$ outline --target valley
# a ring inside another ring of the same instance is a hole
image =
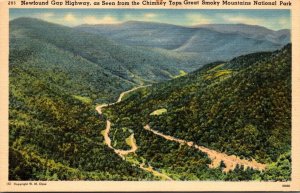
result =
[[[260,134],[259,129],[265,132],[267,127],[273,127],[274,122],[285,124],[287,129],[290,123],[283,114],[289,115],[290,111],[285,108],[287,111],[273,120],[266,124],[264,129],[258,124],[248,120],[254,120],[251,116],[240,125],[235,132],[242,132],[235,137],[224,125],[226,125],[228,114],[218,115],[218,111],[228,113],[225,109],[232,109],[237,102],[231,102],[228,106],[221,108],[215,106],[223,104],[218,100],[227,99],[227,94],[223,93],[220,97],[217,93],[220,87],[224,90],[228,89],[238,82],[237,79],[245,77],[245,74],[254,75],[257,70],[263,71],[270,69],[271,65],[266,65],[271,60],[276,61],[280,58],[281,62],[276,67],[272,66],[273,73],[290,73],[289,68],[289,48],[287,46],[281,50],[273,53],[258,53],[239,57],[226,63],[217,63],[206,66],[192,74],[137,90],[123,101],[104,109],[104,114],[112,120],[117,126],[117,132],[123,125],[132,128],[133,132],[143,129],[166,140],[175,142],[206,154],[211,161],[207,166],[210,168],[219,168],[221,165],[221,170],[226,173],[233,171],[238,167],[242,167],[246,172],[248,168],[263,172],[264,171],[269,172],[270,164],[277,162],[277,158],[271,161],[272,157],[275,153],[273,148],[271,155],[267,152],[270,147],[263,147],[263,144],[258,145],[260,138],[266,137],[272,139],[278,153],[288,151],[289,147],[282,147],[281,151],[275,144],[288,144],[280,140],[289,140],[290,133],[284,129],[279,131],[281,138],[276,140],[270,136],[276,134],[271,129],[269,134]],[[289,76],[278,75],[278,77],[283,77],[288,80],[283,79],[279,80],[272,79],[278,83],[264,82],[265,86],[261,86],[260,89],[268,89],[268,93],[274,95],[278,94],[275,88],[279,88],[280,85],[285,87],[284,92],[288,94]],[[248,111],[243,113],[243,116],[250,115],[258,115],[261,107],[261,101],[256,100],[256,107],[252,106],[247,103],[247,108],[239,109]],[[225,121],[223,124],[216,124],[214,119],[204,123],[197,123],[197,119],[201,119],[201,115],[207,116],[208,115],[213,116],[217,119]],[[197,108],[196,101],[202,101],[212,107],[209,109]],[[291,105],[288,98],[274,102],[275,104],[279,102],[278,106]],[[250,78],[242,83],[246,85],[246,88],[251,85],[258,85],[252,83],[256,78]],[[192,129],[197,124],[210,130],[208,136],[203,128]],[[235,87],[235,92],[246,89],[241,85]],[[231,100],[242,101],[246,100],[242,94],[241,99],[235,98]],[[158,109],[164,109],[164,113],[154,113]],[[213,93],[212,97],[219,96],[211,99],[207,97]],[[186,102],[178,99],[189,98]],[[250,63],[254,59],[261,62]],[[200,90],[202,94],[196,95],[198,90]],[[254,109],[258,109],[257,113],[253,114]],[[257,92],[253,87],[251,92]],[[192,135],[186,135],[186,133],[195,133]],[[230,111],[236,115],[237,111]],[[256,93],[248,96],[256,96]],[[212,141],[214,135],[216,141]],[[233,143],[239,143],[238,147]],[[254,100],[248,97],[247,100]],[[256,140],[256,143],[249,141]],[[261,118],[266,120],[271,118]],[[223,127],[221,131],[218,127]],[[243,142],[243,138],[248,140]],[[140,153],[141,157],[145,153]],[[128,123],[129,119],[133,122]],[[221,87],[225,85],[226,89]],[[135,134],[136,139],[139,136]],[[215,136],[212,132],[216,132]]]
[[[266,166],[267,165],[259,163],[254,160],[250,161],[241,159],[233,155],[229,156],[223,153],[220,153],[202,146],[194,145],[194,142],[180,139],[167,135],[161,133],[150,128],[148,124],[144,126],[144,129],[164,138],[167,140],[174,141],[182,145],[186,145],[190,147],[195,148],[204,153],[206,153],[211,160],[210,168],[216,168],[220,166],[221,160],[225,166],[222,171],[228,173],[230,170],[234,170],[237,165],[243,166],[245,169],[252,168],[260,171],[265,170]],[[125,161],[125,156],[131,153],[135,153],[138,148],[136,141],[134,137],[134,133],[129,136],[130,144],[131,148],[130,150],[126,150],[116,149],[111,145],[111,137],[110,139],[109,134],[111,127],[111,122],[108,120],[106,120],[106,129],[100,132],[104,137],[104,141],[109,148],[113,149],[115,153],[119,155]],[[115,103],[108,104],[110,105],[114,105],[120,102],[125,94],[127,94],[141,88],[148,87],[146,86],[139,86],[127,91],[122,92],[119,97]],[[96,106],[96,110],[101,118],[102,114],[102,108],[109,106],[106,104]],[[156,176],[160,176],[164,179],[172,179],[167,176],[162,174],[152,169],[150,172],[155,173]],[[143,167],[144,163],[139,165],[139,167],[149,172],[149,170]]]
[[[111,140],[109,136],[109,134],[111,126],[111,122],[108,120],[106,120],[106,129],[100,132],[104,136],[104,140],[106,144],[109,148],[113,149],[116,154],[120,156],[123,160],[126,160],[125,156],[131,153],[135,153],[138,148],[134,136],[134,134],[132,134],[125,140],[129,139],[129,140],[128,144],[132,147],[131,148],[130,150],[126,150],[116,149],[111,145]],[[145,167],[145,163],[138,163],[138,167],[154,175],[155,176],[159,177],[164,180],[172,180],[170,177],[157,171],[153,170],[153,169],[151,166]],[[132,89],[121,93],[118,99],[115,103],[109,104],[109,105],[113,105],[120,102],[125,94],[129,93],[138,89],[141,88],[146,87],[144,86],[139,86],[141,87],[136,87]],[[104,108],[108,106],[108,105],[98,105],[100,106],[96,106],[96,110],[100,116],[101,118],[102,112],[102,108]],[[133,162],[134,166],[136,163]]]
[[[130,21],[119,24],[105,25],[84,25],[69,27],[33,18],[22,17],[10,21],[9,92],[9,180],[35,180],[141,181],[288,181],[291,177],[291,49],[289,30],[271,30],[264,27],[240,24],[228,25],[217,24],[196,26],[180,26],[162,23]]]

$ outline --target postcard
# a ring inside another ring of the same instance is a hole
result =
[[[80,191],[230,191],[238,190],[258,191],[300,191],[300,149],[299,138],[300,94],[299,90],[300,80],[299,54],[300,44],[300,1],[204,0],[121,0],[117,1],[53,0],[6,0],[0,2],[1,9],[0,34],[1,85],[0,115],[1,137],[0,190],[5,192]]]

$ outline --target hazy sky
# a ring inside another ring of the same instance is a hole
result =
[[[202,10],[187,10],[145,9],[141,10],[133,9],[10,9],[10,19],[14,19],[20,17],[33,17],[68,26],[74,26],[82,24],[114,24],[132,20],[143,21],[149,21],[166,23],[186,26],[190,26],[204,24],[217,24],[221,23],[232,24],[241,23],[255,25],[260,25],[274,30],[285,29],[290,29],[290,10]]]

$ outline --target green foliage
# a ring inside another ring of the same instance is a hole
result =
[[[186,76],[188,73],[183,70],[179,70],[179,74],[173,77],[174,78],[178,78],[184,76]]]
[[[88,97],[84,97],[76,95],[73,95],[74,98],[77,99],[82,102],[87,104],[91,104],[92,100]]]
[[[268,167],[266,171],[261,175],[264,180],[283,181],[287,181],[291,180],[291,156],[290,152],[287,152],[287,153],[280,155],[276,162],[271,163]]]
[[[151,113],[149,114],[152,115],[160,115],[167,112],[167,109],[163,108],[162,109],[158,109],[154,111]]]
[[[197,66],[197,61],[189,66],[190,58],[186,54],[158,49],[151,49],[123,46],[100,36],[76,31],[70,28],[27,18],[21,18],[10,22],[9,92],[9,180],[156,180],[161,179],[137,167],[142,163],[177,180],[275,180],[284,181],[290,179],[290,153],[291,117],[291,61],[290,45],[279,51],[272,53],[258,53],[239,57],[227,62],[215,62],[187,75],[181,76]],[[142,128],[147,124],[163,133],[187,140],[216,150],[270,164],[265,172],[239,167],[227,174],[222,172],[223,164],[218,168],[212,169],[207,166],[211,161],[206,155],[190,147],[166,140]],[[138,148],[137,152],[126,157],[125,161],[104,144],[101,130],[105,129],[105,118],[109,118],[113,124],[110,133],[113,146],[120,149],[130,149],[130,135],[134,134]],[[180,76],[175,79],[137,90],[124,96],[121,103],[109,106],[103,110],[105,114],[99,118],[94,108],[94,104],[114,102],[122,91],[127,90],[139,84],[146,84],[165,80],[175,76],[180,71]],[[159,117],[149,115],[158,110]]]
[[[99,124],[99,120],[93,106],[89,102],[99,97],[103,101],[108,101],[111,96],[117,97],[118,90],[125,89],[117,86],[119,79],[112,76],[106,79],[100,80],[87,74],[97,73],[102,76],[101,68],[93,68],[90,62],[73,56],[69,52],[64,52],[49,44],[44,44],[38,41],[22,38],[17,40],[13,38],[10,49],[10,74],[9,119],[10,165],[10,180],[128,180],[155,179],[151,175],[125,162],[102,143],[103,139],[99,132],[101,128],[105,128],[104,124]],[[24,46],[31,50],[31,55],[21,54]],[[90,65],[91,71],[87,71],[86,65]],[[91,96],[90,100],[82,96]],[[101,88],[107,88],[98,93]]]
[[[219,151],[239,156],[246,159],[254,159],[259,162],[270,164],[275,161],[282,155],[289,151],[291,147],[291,57],[290,44],[281,50],[271,53],[260,53],[239,57],[226,63],[216,63],[205,66],[201,69],[186,76],[161,83],[136,91],[122,102],[105,110],[113,121],[121,125],[125,123],[121,120],[131,120],[132,128],[137,139],[141,139],[144,134],[137,130],[150,123],[150,127],[167,135],[171,135]],[[276,178],[274,174],[269,178],[262,176],[259,172],[248,169],[244,171],[244,169],[238,170],[225,176],[224,180],[287,180],[289,175],[288,167],[283,166],[272,170],[281,173],[282,178]],[[158,147],[151,148],[148,144],[146,149],[139,149],[143,157],[155,157],[154,153]],[[149,115],[158,108],[165,108],[169,110],[159,116]],[[154,138],[150,145],[156,145]],[[140,146],[145,141],[138,141]],[[240,177],[233,176],[240,172]],[[159,142],[160,146],[164,142]],[[291,163],[286,160],[286,164]]]
[[[110,87],[115,89],[120,87],[126,83],[127,85],[149,83],[165,80],[178,73],[179,70],[192,71],[200,66],[195,61],[195,57],[188,54],[164,50],[122,45],[100,35],[93,34],[79,31],[75,29],[31,18],[18,18],[10,22],[10,29],[11,43],[22,47],[18,52],[13,54],[23,61],[28,55],[30,59],[36,59],[35,50],[44,56],[50,52],[43,52],[43,47],[53,46],[63,52],[71,54],[77,60],[81,60],[88,61],[88,64],[80,65],[80,68],[73,68],[78,71],[82,67],[82,72],[86,72],[84,80],[95,79],[100,79],[103,77],[102,81],[108,81],[112,75],[120,80],[110,81],[111,83],[116,84],[120,81],[121,85],[116,86],[112,85]],[[33,44],[29,43],[23,43],[19,40],[25,39],[39,41],[35,49],[27,48]],[[65,59],[48,56],[47,60],[53,62],[62,67],[64,65],[60,62]],[[94,76],[95,72],[99,76]],[[95,71],[91,68],[96,68]]]

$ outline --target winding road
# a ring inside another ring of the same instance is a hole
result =
[[[105,144],[111,149],[113,149],[115,153],[119,155],[123,160],[125,160],[125,156],[131,153],[135,153],[138,148],[135,141],[134,134],[131,134],[129,137],[131,149],[127,150],[123,150],[114,148],[111,144],[111,140],[109,136],[109,134],[111,127],[111,122],[110,120],[106,120],[106,128],[101,133],[104,137]],[[103,114],[102,109],[108,106],[109,105],[113,105],[118,103],[121,102],[121,101],[125,94],[127,94],[140,88],[146,87],[151,85],[145,85],[147,86],[143,86],[135,87],[132,89],[121,93],[117,101],[113,103],[108,104],[104,104],[96,106],[96,110],[100,116],[101,115]],[[139,168],[143,169],[144,171],[152,173],[155,176],[159,177],[164,180],[172,180],[172,178],[171,178],[165,174],[159,172],[155,170],[150,166],[145,166],[145,163],[140,163],[139,166]]]
[[[212,150],[203,146],[200,146],[191,141],[188,141],[164,134],[158,131],[151,129],[149,125],[144,125],[144,129],[149,131],[156,135],[160,136],[167,140],[176,142],[196,149],[204,153],[206,153],[211,160],[211,164],[207,165],[211,168],[216,168],[220,166],[222,160],[225,165],[224,169],[223,167],[223,172],[229,172],[230,170],[234,170],[237,165],[244,166],[244,169],[248,168],[252,168],[256,170],[260,170],[261,171],[266,169],[266,164],[259,163],[255,160],[248,160],[242,159],[234,155],[230,155]],[[124,159],[125,159],[125,156],[131,153],[135,153],[138,148],[133,134],[131,134],[129,138],[130,142],[131,149],[127,150],[118,149],[114,148],[111,144],[111,140],[109,134],[111,127],[111,122],[107,118],[106,123],[106,128],[101,132],[104,136],[104,140],[108,147],[114,150],[114,152]],[[135,87],[130,90],[122,92],[116,102],[108,104],[104,104],[96,106],[96,110],[100,116],[102,114],[102,109],[109,105],[113,105],[121,102],[124,95],[136,90],[140,88],[146,87],[151,85]],[[153,169],[151,166],[146,167],[144,163],[140,163],[138,167],[146,171],[152,173],[152,174],[161,178],[164,180],[172,180],[170,177]]]
[[[111,140],[109,136],[109,134],[111,126],[111,122],[110,120],[106,120],[106,128],[103,132],[102,130],[103,137],[104,135],[105,142],[109,148],[113,149],[114,151],[124,159],[124,156],[130,153],[134,153],[138,148],[135,142],[134,134],[131,135],[130,138],[131,149],[130,150],[126,150],[116,149],[111,145]],[[116,102],[108,104],[104,104],[96,106],[96,110],[100,116],[101,115],[103,114],[102,109],[108,106],[109,105],[113,105],[118,103],[121,102],[121,101],[125,94],[127,94],[140,88],[146,87],[150,85],[146,85],[144,86],[135,87],[127,91],[123,92],[120,94],[118,99]]]
[[[144,126],[144,129],[149,131],[168,140],[177,142],[181,144],[190,146],[191,147],[195,148],[200,151],[207,154],[208,156],[212,161],[210,165],[208,166],[211,168],[216,168],[220,166],[221,161],[223,161],[226,167],[222,170],[225,172],[229,172],[230,170],[234,170],[237,165],[243,165],[245,170],[247,168],[252,168],[260,171],[265,170],[266,166],[265,164],[258,163],[257,161],[253,160],[245,160],[238,157],[234,155],[230,155],[230,156],[224,153],[218,152],[214,150],[209,149],[205,147],[197,145],[193,142],[192,141],[188,141],[176,138],[172,136],[166,135],[158,131],[151,129],[149,125],[145,125],[147,126]]]

